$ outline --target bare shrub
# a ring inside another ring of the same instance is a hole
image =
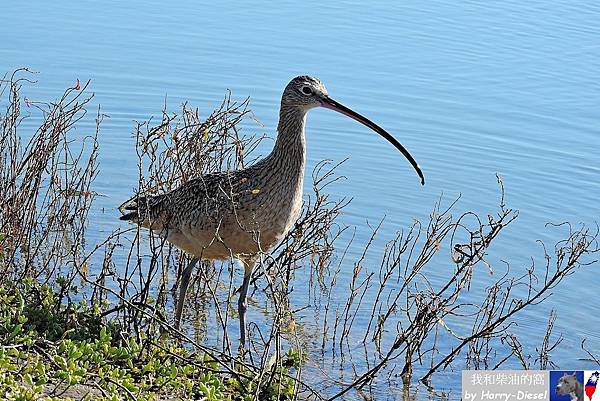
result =
[[[84,93],[89,83],[80,88],[79,81],[74,87],[67,89],[60,99],[51,103],[32,102],[20,95],[22,84],[31,82],[31,73],[26,70],[19,70],[0,80],[0,97],[7,99],[6,108],[0,120],[2,130],[0,136],[0,249],[2,260],[0,267],[0,280],[20,280],[26,276],[47,280],[58,275],[69,275],[70,266],[85,256],[86,223],[93,200],[98,194],[90,189],[97,172],[97,132],[103,117],[98,110],[95,131],[75,139],[71,134],[75,124],[87,114],[86,107],[94,96]],[[30,138],[19,137],[19,127],[35,117],[39,117],[41,124]]]
[[[381,223],[376,226],[357,261],[348,261],[349,243],[338,244],[351,231],[338,220],[349,200],[328,195],[328,186],[340,179],[334,162],[319,162],[312,176],[312,192],[307,196],[301,216],[288,236],[272,252],[264,255],[252,278],[253,307],[265,317],[251,325],[249,358],[239,358],[229,333],[236,318],[230,301],[236,294],[239,277],[234,262],[200,264],[190,297],[183,331],[174,330],[171,311],[181,270],[189,261],[187,256],[158,237],[139,228],[121,227],[96,244],[86,243],[87,222],[96,194],[91,188],[97,172],[97,135],[103,116],[97,111],[95,131],[74,141],[74,125],[84,117],[93,95],[86,95],[88,84],[70,87],[58,101],[47,104],[35,103],[21,97],[22,85],[30,82],[31,74],[22,69],[0,81],[0,94],[5,110],[0,120],[0,282],[5,284],[26,276],[58,286],[67,300],[72,295],[74,279],[79,278],[92,304],[100,306],[102,318],[119,328],[121,341],[136,337],[146,350],[158,348],[168,354],[171,344],[183,345],[191,355],[169,355],[202,369],[209,369],[189,356],[200,352],[217,365],[211,370],[234,380],[241,393],[260,398],[289,399],[291,395],[331,400],[356,395],[369,399],[377,386],[393,386],[400,379],[406,397],[418,381],[431,387],[437,374],[451,368],[494,369],[513,363],[525,368],[554,366],[549,354],[562,340],[552,335],[556,314],[549,315],[547,332],[535,352],[524,350],[512,327],[524,309],[544,303],[565,277],[595,261],[598,230],[564,224],[550,227],[562,231],[565,237],[550,250],[541,244],[543,262],[520,269],[490,261],[490,249],[498,237],[517,217],[517,212],[505,206],[503,182],[498,178],[500,197],[498,209],[484,217],[468,211],[456,213],[458,199],[446,206],[439,200],[426,223],[416,222],[397,234],[382,250],[373,249]],[[140,122],[135,128],[138,179],[136,192],[153,194],[171,190],[192,178],[208,172],[241,168],[250,163],[262,137],[243,136],[239,127],[251,118],[247,101],[235,102],[228,93],[215,111],[203,119],[199,111],[184,103],[177,114],[164,109],[160,123]],[[303,369],[318,370],[310,359],[331,358],[342,373],[324,372],[318,377],[303,376]],[[309,278],[305,303],[295,306],[290,295],[298,273]],[[25,140],[18,134],[23,125],[34,117],[42,121],[33,135]],[[297,325],[310,312],[320,316],[311,327]],[[348,280],[341,280],[342,271],[351,272]],[[373,253],[379,254],[377,265],[371,263]],[[316,344],[321,348],[315,352],[309,347]]]
[[[540,267],[534,263],[525,269],[514,269],[507,263],[496,268],[488,259],[490,247],[499,234],[517,218],[517,212],[505,206],[503,181],[498,177],[500,196],[498,211],[484,219],[471,212],[462,213],[455,219],[451,213],[455,203],[444,209],[439,202],[424,230],[417,221],[407,231],[401,232],[386,247],[378,273],[355,267],[346,302],[338,306],[330,346],[350,355],[360,339],[366,360],[360,360],[360,366],[370,367],[361,373],[355,362],[351,362],[350,370],[355,372],[355,380],[328,399],[333,400],[354,389],[363,390],[379,378],[399,376],[407,393],[417,370],[419,381],[430,386],[436,373],[458,365],[470,369],[498,369],[513,359],[527,369],[532,365],[511,329],[521,311],[544,302],[564,279],[579,269],[595,262],[594,256],[598,251],[598,228],[591,230],[584,226],[576,230],[566,223],[558,226],[567,229],[566,238],[556,243],[552,254],[542,245],[544,264]],[[541,369],[553,366],[548,354],[562,342],[551,338],[556,315],[551,313],[546,334],[538,350],[536,361]],[[484,271],[489,277],[496,277],[479,298],[470,289]],[[355,316],[361,313],[372,316],[365,332],[351,328]],[[441,282],[435,284],[428,278],[427,269],[432,266],[447,273]],[[450,263],[435,258],[441,249],[451,249]],[[372,305],[364,306],[363,299],[376,299]]]

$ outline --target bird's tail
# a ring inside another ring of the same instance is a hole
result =
[[[125,221],[137,221],[138,219],[138,212],[136,211],[132,211],[134,212],[130,212],[126,213],[119,217],[120,220]]]
[[[159,230],[164,228],[165,220],[163,209],[163,201],[166,199],[164,194],[162,195],[136,195],[119,206],[119,209],[122,214],[119,220],[128,221],[138,224],[143,227],[155,230]]]
[[[136,196],[122,203],[118,209],[123,214],[119,218],[120,220],[125,221],[140,222],[140,211],[143,216],[144,212],[140,210],[140,206],[143,207],[147,204],[147,200],[145,196]]]

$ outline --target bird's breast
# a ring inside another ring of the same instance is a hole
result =
[[[284,238],[293,227],[296,221],[300,216],[302,208],[303,186],[303,172],[292,177],[286,177],[267,189],[264,193],[261,200],[262,204],[255,216],[259,227],[263,247],[271,247]]]

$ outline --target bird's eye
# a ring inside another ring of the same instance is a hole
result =
[[[311,95],[313,92],[311,88],[307,86],[303,86],[301,90],[303,94],[307,95]]]

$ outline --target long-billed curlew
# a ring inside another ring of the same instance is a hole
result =
[[[388,133],[373,122],[330,98],[325,87],[318,79],[307,76],[300,76],[291,80],[282,94],[277,139],[273,150],[269,155],[255,164],[245,169],[207,174],[191,180],[174,190],[157,196],[138,196],[124,206],[127,211],[120,219],[135,222],[155,232],[193,257],[192,261],[183,271],[175,317],[176,326],[180,322],[185,296],[194,266],[200,259],[217,260],[236,258],[243,263],[245,271],[238,302],[238,309],[240,321],[240,345],[244,349],[246,339],[245,330],[246,297],[253,267],[261,253],[270,249],[286,235],[301,213],[304,172],[306,159],[305,130],[305,118],[308,111],[319,106],[334,110],[354,119],[375,131],[396,147],[410,161],[424,185],[424,177],[420,168],[414,159],[402,145]]]

